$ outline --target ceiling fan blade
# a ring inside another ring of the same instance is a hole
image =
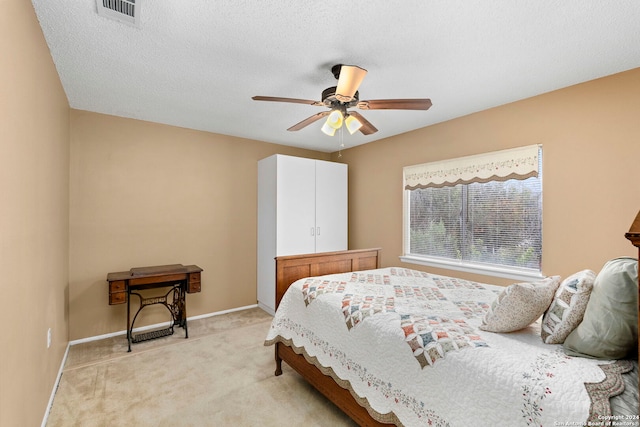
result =
[[[287,129],[289,131],[297,131],[302,129],[310,124],[315,122],[320,119],[330,114],[330,111],[323,111],[325,112],[318,113],[305,119],[302,121]]]
[[[289,103],[297,103],[311,105],[324,106],[323,102],[310,100],[293,98],[276,97],[262,96],[253,96],[252,99],[258,101],[286,102]]]
[[[342,102],[348,102],[352,100],[362,81],[367,74],[367,70],[357,66],[341,65],[336,92],[336,98]]]
[[[428,110],[432,105],[431,99],[387,99],[385,100],[371,100],[358,102],[357,107],[364,110],[387,109],[412,110]]]
[[[374,133],[378,131],[378,129],[374,126],[366,119],[360,114],[359,113],[354,111],[350,111],[349,114],[353,116],[357,119],[362,123],[362,127],[358,130],[365,135],[369,135]]]

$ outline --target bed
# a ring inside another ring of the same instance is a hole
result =
[[[276,261],[276,313],[264,345],[275,345],[276,375],[282,375],[281,362],[285,362],[360,425],[423,425],[446,426],[489,425],[638,425],[637,359],[606,360],[569,356],[561,344],[546,344],[541,337],[546,323],[538,320],[513,332],[503,333],[480,329],[494,326],[485,323],[489,313],[496,314],[505,288],[397,267],[380,268],[380,248],[298,256],[278,257]],[[545,285],[553,289],[553,301],[564,280],[549,277]]]

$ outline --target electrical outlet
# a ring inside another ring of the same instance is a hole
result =
[[[47,348],[50,348],[52,340],[52,332],[51,328],[48,328],[47,335]]]

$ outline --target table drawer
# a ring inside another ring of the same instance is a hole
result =
[[[200,272],[195,272],[197,273],[190,273],[189,276],[189,280],[187,284],[187,292],[190,293],[200,292],[201,290],[201,276]]]
[[[109,283],[109,291],[110,293],[117,292],[122,292],[126,290],[125,283],[124,279],[120,281],[114,281]]]
[[[126,286],[124,280],[115,281],[109,282],[109,305],[121,304],[126,302]]]
[[[111,292],[109,295],[109,303],[110,305],[121,304],[126,302],[126,292],[122,291],[124,292]]]

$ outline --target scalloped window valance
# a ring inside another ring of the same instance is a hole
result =
[[[492,181],[505,181],[511,179],[524,179],[538,176],[540,160],[540,145],[531,145],[523,147],[464,157],[404,167],[404,181],[406,190],[413,190],[421,188],[454,186],[459,184],[482,183]]]

